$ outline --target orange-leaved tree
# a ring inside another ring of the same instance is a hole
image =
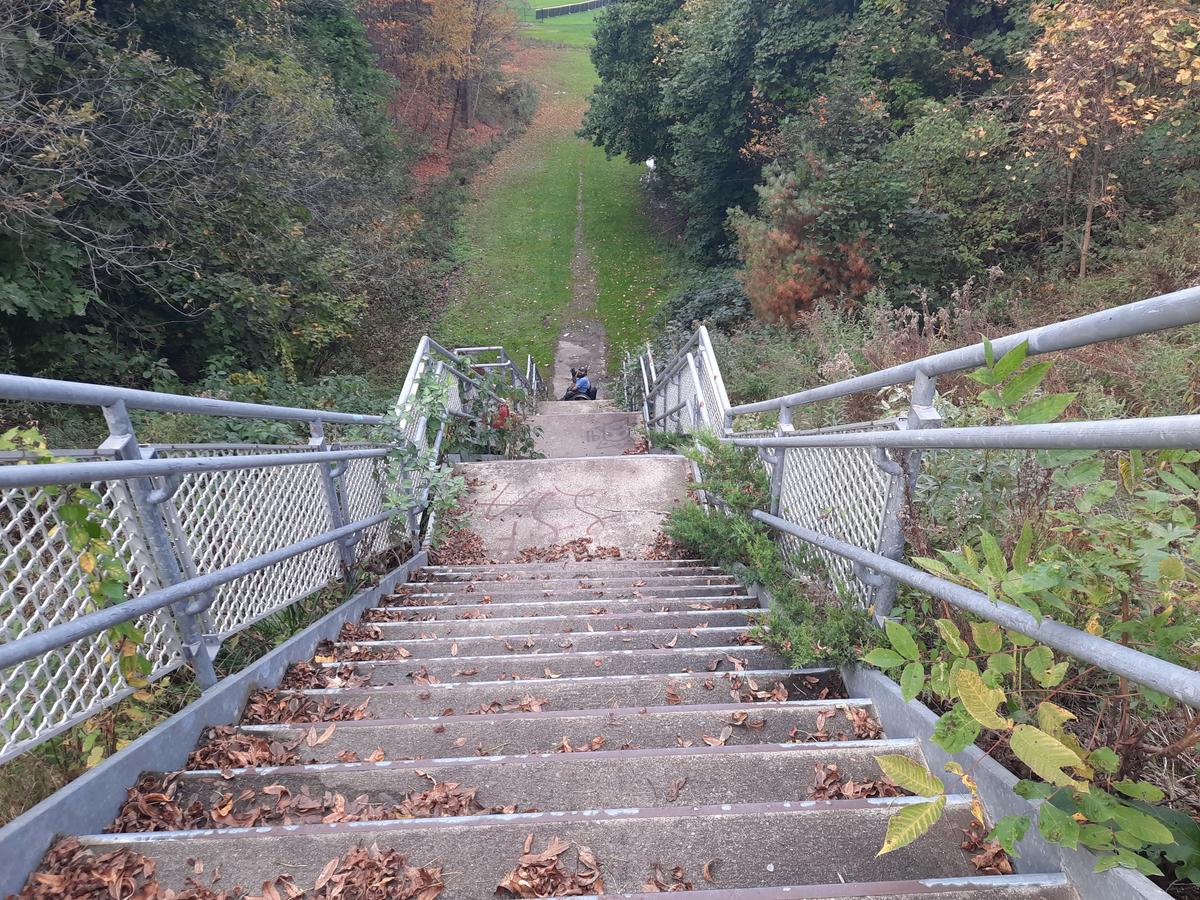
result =
[[[1049,151],[1067,167],[1068,197],[1083,194],[1085,213],[1079,252],[1079,275],[1085,276],[1096,211],[1111,211],[1118,187],[1108,165],[1113,153],[1137,138],[1151,125],[1171,117],[1200,96],[1200,56],[1196,52],[1200,32],[1200,9],[1190,0],[1038,0],[1030,15],[1044,29],[1028,51],[1027,64],[1034,77],[1025,125],[1025,140],[1030,151]]]

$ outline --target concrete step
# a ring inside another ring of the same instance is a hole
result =
[[[600,412],[622,412],[614,399],[599,399],[595,401],[540,401],[537,406],[537,415],[542,416],[562,415],[575,416],[582,414]]]
[[[403,640],[377,640],[339,643],[335,645],[335,653],[353,647],[378,650],[394,654],[401,648],[415,659],[445,657],[454,643],[459,659],[506,654],[521,656],[551,653],[603,653],[608,651],[665,648],[671,647],[679,649],[724,646],[756,646],[757,642],[749,639],[747,626],[695,628],[691,630],[667,629],[600,631],[543,635],[517,634]]]
[[[528,580],[535,581],[555,578],[652,577],[690,576],[708,574],[725,575],[722,569],[704,564],[702,560],[647,560],[625,558],[621,559],[605,559],[577,562],[573,560],[538,563],[487,564],[474,566],[428,566],[414,572],[414,581],[428,581],[493,580],[506,581]]]
[[[262,788],[281,784],[292,796],[303,794],[319,800],[331,793],[349,799],[365,796],[367,803],[384,807],[374,817],[397,817],[387,811],[411,793],[427,791],[433,783],[453,782],[475,791],[480,808],[516,807],[516,811],[566,811],[598,808],[691,806],[809,799],[815,774],[834,764],[841,778],[861,782],[883,779],[875,754],[904,755],[924,765],[918,741],[906,739],[803,744],[710,746],[705,744],[686,748],[625,749],[456,758],[267,767],[263,768],[189,771],[178,775],[176,800],[185,808],[195,801],[212,810],[230,793],[237,797],[236,814],[258,806],[274,811],[277,802]],[[296,823],[320,821],[325,811],[322,805]],[[275,813],[266,822],[280,824],[284,818]]]
[[[754,607],[734,610],[691,610],[614,612],[610,614],[584,616],[579,614],[507,617],[498,615],[487,619],[461,619],[384,622],[375,623],[383,639],[407,640],[413,638],[451,638],[472,636],[519,635],[566,635],[624,631],[628,632],[674,630],[689,634],[711,627],[745,628],[766,612]]]
[[[323,669],[336,670],[349,663],[357,673],[369,675],[371,686],[421,684],[429,680],[452,682],[538,681],[568,677],[595,679],[613,675],[728,672],[740,666],[744,669],[784,669],[789,664],[779,653],[765,648],[732,645],[715,648],[626,649],[592,653],[557,652],[519,656],[514,654],[468,657],[461,655],[419,659],[353,660],[349,651],[335,662],[320,664]],[[450,643],[443,642],[444,651],[450,652]]]
[[[834,739],[855,739],[861,736],[850,715],[865,716],[877,727],[876,711],[868,700],[850,699],[838,701],[799,700],[779,703],[763,702],[750,707],[733,703],[652,706],[642,707],[495,713],[484,715],[359,720],[337,723],[328,739],[318,744],[298,747],[301,760],[332,763],[346,750],[365,760],[380,748],[385,759],[549,752],[566,740],[573,748],[587,746],[598,737],[603,737],[607,748],[628,746],[640,748],[675,747],[684,744],[701,745],[705,735],[720,735],[723,728],[741,720],[747,724],[733,727],[726,745],[776,744],[825,736]],[[306,740],[309,725],[240,725],[240,730],[290,743]]]
[[[590,617],[645,612],[756,610],[763,613],[756,598],[744,596],[664,598],[658,599],[600,598],[571,600],[549,599],[537,601],[482,604],[457,604],[439,601],[445,598],[429,598],[431,605],[407,607],[373,607],[362,621],[441,621],[457,619],[504,618],[543,616],[574,616],[580,629],[585,629]]]
[[[488,558],[504,561],[513,558],[527,547],[550,547],[584,537],[592,539],[597,546],[616,547],[623,556],[638,556],[653,545],[666,515],[686,501],[690,464],[681,457],[640,455],[574,459],[524,460],[460,464],[455,471],[467,478],[469,486],[462,503],[462,523],[481,536]]]
[[[635,592],[650,596],[661,590],[689,590],[708,588],[742,589],[742,583],[730,575],[696,575],[657,577],[647,576],[599,577],[580,576],[573,578],[543,578],[537,581],[469,581],[451,582],[437,581],[406,585],[406,589],[391,595],[399,600],[414,594],[487,594],[493,596],[502,596],[506,594],[539,594],[545,590],[560,592],[566,590],[600,590],[619,594]]]
[[[1064,874],[1017,874],[1005,876],[984,876],[949,878],[931,878],[903,881],[841,883],[821,885],[796,885],[774,888],[721,889],[720,896],[726,900],[833,900],[837,898],[875,898],[879,900],[1029,900],[1080,900]],[[671,891],[680,900],[712,900],[715,891],[699,890]],[[629,900],[653,900],[662,896],[661,890],[651,893],[625,893],[604,895]],[[698,888],[706,885],[694,873],[685,873]]]
[[[636,674],[599,677],[566,677],[536,681],[448,682],[426,685],[309,689],[302,693],[320,701],[331,699],[354,706],[368,701],[367,714],[375,718],[463,714],[483,709],[489,711],[519,711],[523,703],[530,712],[537,708],[558,710],[642,706],[740,702],[754,691],[767,695],[774,690],[781,692],[774,698],[764,696],[758,699],[824,699],[818,696],[825,687],[833,698],[842,693],[836,673],[828,669],[747,671],[743,673],[661,674]],[[747,710],[752,709],[752,702],[747,700]]]
[[[257,886],[287,872],[299,888],[309,890],[329,861],[360,845],[397,848],[419,866],[435,860],[442,866],[446,889],[439,900],[473,900],[493,896],[497,883],[516,865],[528,836],[540,851],[554,838],[592,849],[608,892],[639,891],[656,864],[698,873],[706,862],[714,861],[716,891],[726,887],[777,887],[794,884],[905,880],[976,875],[973,864],[958,845],[971,820],[970,797],[949,796],[943,816],[920,840],[878,858],[889,818],[921,798],[869,800],[782,802],[684,807],[611,809],[311,825],[86,836],[81,841],[100,852],[128,848],[152,858],[162,887],[181,889],[196,872],[196,860],[204,861],[206,872],[220,865],[222,884]],[[563,862],[574,865],[573,851]]]
[[[635,446],[641,416],[625,412],[588,408],[573,415],[560,412],[534,415],[529,420],[530,425],[542,431],[535,439],[535,449],[548,458],[573,458],[619,456]]]
[[[650,588],[640,587],[583,589],[575,585],[566,585],[558,588],[512,589],[489,591],[421,591],[406,595],[385,599],[382,605],[398,607],[449,604],[474,605],[484,603],[498,604],[547,600],[573,600],[603,602],[609,599],[624,600],[640,599],[709,598],[746,595],[745,588],[736,584],[701,584]]]

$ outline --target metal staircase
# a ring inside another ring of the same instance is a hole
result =
[[[135,688],[116,665],[113,626],[137,621],[154,655],[150,681],[188,664],[206,689],[195,703],[0,830],[0,894],[18,891],[42,860],[25,896],[411,898],[689,894],[735,898],[1113,898],[1166,896],[1128,869],[1093,874],[1093,858],[1025,836],[1017,874],[985,874],[973,859],[984,831],[958,779],[947,780],[946,815],[920,840],[878,856],[889,820],[917,802],[883,779],[877,755],[902,755],[940,770],[947,757],[928,740],[933,715],[878,673],[854,667],[797,670],[761,641],[762,592],[701,560],[657,558],[655,535],[663,516],[687,497],[690,468],[678,456],[639,452],[634,426],[701,432],[759,450],[772,478],[772,507],[754,515],[780,532],[780,551],[884,612],[902,582],[1196,706],[1200,675],[1027,613],[904,565],[895,502],[926,447],[1197,446],[1200,416],[1028,428],[934,429],[932,378],[978,364],[982,348],[969,348],[847,382],[741,407],[730,406],[704,329],[659,369],[649,353],[637,362],[629,415],[605,403],[542,403],[535,419],[546,459],[467,462],[463,522],[479,534],[488,563],[432,565],[423,546],[431,477],[456,422],[486,429],[499,398],[476,375],[494,369],[536,395],[536,367],[520,372],[497,347],[455,353],[424,339],[393,417],[276,408],[0,375],[0,397],[101,406],[112,436],[100,450],[63,461],[1,466],[8,582],[0,604],[8,632],[0,647],[0,759],[10,758],[128,696]],[[412,548],[408,560],[247,669],[216,681],[212,662],[222,639],[304,596],[381,548]],[[312,441],[292,446],[142,447],[136,440],[128,409],[274,419],[308,426]],[[996,341],[996,353],[1026,338],[1033,354],[1200,320],[1200,289]],[[131,576],[126,599],[98,609],[88,603],[88,567],[63,532],[76,516],[48,486],[93,486],[96,517]],[[912,408],[896,419],[806,432],[792,428],[792,410],[803,404],[912,381]],[[1012,776],[973,747],[953,757],[976,775],[987,819],[1029,807],[1011,793]],[[100,865],[125,874],[116,895],[102,879],[86,891],[66,876]],[[738,415],[775,414],[772,428],[736,429]],[[554,562],[523,562],[523,549],[559,546]],[[328,436],[324,425],[380,430]]]

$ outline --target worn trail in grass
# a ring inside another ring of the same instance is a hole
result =
[[[514,61],[537,86],[541,103],[531,129],[511,144],[477,180],[463,227],[468,256],[437,329],[437,335],[458,345],[501,342],[518,358],[530,352],[544,368],[551,365],[558,336],[581,318],[594,319],[606,334],[610,361],[648,336],[648,320],[672,283],[676,267],[675,249],[647,216],[640,178],[645,170],[626,161],[606,159],[604,153],[576,136],[596,76],[585,48],[527,39]],[[556,42],[575,15],[549,21],[554,30],[543,23],[527,26],[527,36],[550,35]]]

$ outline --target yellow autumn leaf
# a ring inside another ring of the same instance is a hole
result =
[[[926,833],[940,819],[946,803],[946,798],[943,794],[932,801],[905,806],[889,819],[884,843],[877,857],[911,843]]]
[[[1010,738],[1010,750],[1043,781],[1062,787],[1072,787],[1086,791],[1089,785],[1073,778],[1064,769],[1083,767],[1083,762],[1077,754],[1056,738],[1036,727],[1022,724],[1016,726]]]
[[[920,763],[910,757],[899,754],[888,754],[874,757],[884,774],[899,786],[919,796],[935,796],[944,793],[945,789],[941,779]]]
[[[97,563],[96,557],[90,552],[83,552],[79,558],[79,563],[84,572],[89,575],[95,570]]]
[[[1012,720],[1000,716],[995,708],[1006,700],[1006,694],[1002,689],[988,687],[977,672],[968,668],[963,668],[958,671],[956,679],[956,686],[960,700],[972,718],[985,727],[996,730],[1005,730],[1013,726]]]

